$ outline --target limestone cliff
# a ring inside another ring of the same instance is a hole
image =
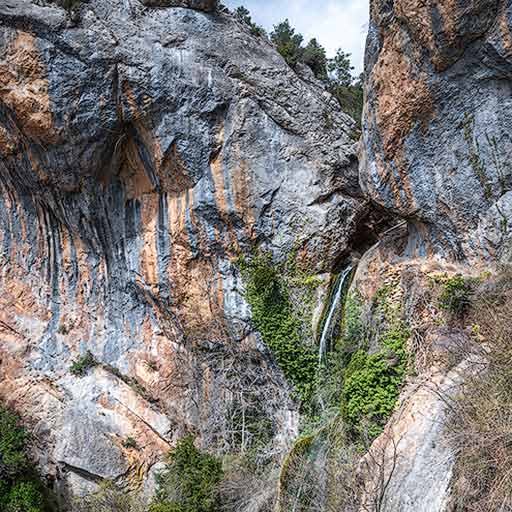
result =
[[[510,165],[512,109],[511,93],[512,75],[512,4],[509,0],[441,1],[437,2],[376,0],[371,3],[371,16],[366,53],[366,96],[360,170],[361,184],[368,196],[392,213],[407,220],[407,232],[384,236],[379,244],[363,258],[353,285],[370,301],[378,286],[392,280],[404,302],[403,316],[411,328],[410,348],[414,356],[416,377],[408,378],[398,407],[367,457],[370,466],[369,477],[374,482],[366,496],[368,504],[378,496],[379,510],[437,512],[457,510],[495,510],[489,498],[474,509],[480,491],[473,489],[454,497],[456,465],[464,446],[449,442],[450,422],[454,422],[452,398],[463,396],[462,377],[468,375],[471,357],[468,350],[454,362],[453,354],[471,344],[471,329],[478,331],[481,318],[473,317],[475,323],[447,321],[435,297],[437,276],[457,275],[476,276],[495,271],[496,263],[509,264],[511,255],[512,169]],[[386,490],[382,488],[382,473],[386,481]],[[502,503],[503,511],[511,504]]]
[[[94,0],[80,3],[71,13],[51,3],[22,0],[7,0],[0,2],[0,147],[1,221],[0,396],[20,411],[39,441],[35,452],[45,474],[53,476],[62,492],[84,493],[106,478],[139,486],[177,438],[190,431],[198,433],[206,445],[222,447],[223,421],[237,391],[224,384],[229,377],[227,353],[235,370],[258,374],[251,392],[260,397],[263,409],[280,425],[275,434],[277,445],[294,434],[297,414],[287,384],[252,330],[236,266],[232,260],[258,246],[280,260],[294,250],[318,272],[330,272],[350,245],[368,206],[359,189],[353,120],[341,112],[335,100],[314,80],[300,80],[271,45],[221,10],[212,13],[209,2],[179,2],[182,7],[152,8],[153,3],[136,0]],[[140,450],[126,448],[126,438],[135,438]],[[80,378],[80,366],[94,366]]]
[[[447,433],[451,398],[460,396],[469,354],[453,356],[453,349],[483,340],[477,315],[452,319],[443,308],[442,296],[451,280],[468,296],[512,256],[512,170],[509,157],[512,147],[512,0],[433,1],[372,0],[366,59],[365,107],[361,144],[355,123],[311,73],[291,69],[266,38],[255,35],[215,0],[87,0],[73,2],[41,0],[1,0],[0,11],[0,400],[16,408],[34,435],[34,457],[66,508],[70,497],[94,492],[101,481],[112,480],[125,490],[154,492],[154,477],[166,453],[185,433],[195,434],[197,444],[220,456],[235,452],[241,401],[265,418],[266,465],[261,477],[236,482],[255,499],[236,511],[437,512],[486,510],[455,503],[459,450]],[[294,370],[307,375],[312,419],[307,417],[264,332],[277,326],[280,341],[307,366]],[[261,273],[246,280],[242,268],[253,255]],[[373,222],[393,219],[374,246]],[[270,328],[256,293],[270,296]],[[300,419],[310,422],[296,443]],[[301,337],[306,340],[306,356],[294,344]],[[349,275],[364,248],[351,284]],[[259,315],[261,335],[254,327]]]
[[[371,4],[371,17],[366,54],[367,94],[360,182],[371,198],[391,211],[408,220],[410,228],[409,253],[424,256],[436,253],[459,259],[506,259],[510,257],[510,234],[506,220],[511,214],[511,184],[512,170],[510,166],[512,107],[511,97],[512,49],[511,29],[512,5],[508,0],[478,0],[467,2],[440,1],[436,2],[374,0]]]

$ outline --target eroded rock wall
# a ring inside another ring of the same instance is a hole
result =
[[[497,262],[510,263],[512,240],[510,232],[512,172],[510,164],[512,112],[512,4],[509,0],[439,1],[373,0],[371,4],[371,16],[366,53],[366,92],[360,167],[361,184],[366,193],[389,212],[407,221],[407,234],[402,237],[384,236],[379,244],[363,258],[354,283],[368,297],[372,283],[382,283],[390,271],[401,284],[411,307],[403,314],[411,329],[410,350],[417,363],[425,359],[416,376],[409,376],[396,410],[366,458],[370,468],[368,477],[373,484],[366,496],[367,503],[379,502],[379,510],[441,512],[452,510],[452,472],[457,459],[457,447],[448,443],[446,421],[451,398],[464,396],[460,384],[464,360],[457,366],[445,362],[472,330],[462,321],[456,326],[441,315],[438,301],[432,299],[433,282],[430,273],[474,275],[493,268]]]
[[[509,228],[512,169],[510,165],[512,109],[512,41],[511,37],[512,3],[508,0],[441,1],[375,0],[371,2],[371,16],[366,55],[366,98],[361,166],[361,184],[370,197],[390,211],[410,221],[409,254],[424,255],[441,254],[450,258],[495,260],[510,258],[511,236]]]
[[[357,510],[361,512],[377,508],[385,512],[451,512],[452,479],[457,458],[457,450],[451,441],[447,422],[452,421],[450,414],[454,399],[460,397],[463,390],[463,374],[468,365],[459,348],[469,343],[469,330],[448,321],[446,313],[439,307],[439,294],[442,287],[438,282],[439,278],[460,273],[478,275],[480,267],[469,268],[462,264],[429,258],[403,256],[408,242],[408,229],[404,226],[383,236],[379,243],[365,254],[360,263],[352,285],[352,293],[357,293],[364,304],[370,304],[384,290],[390,290],[388,300],[391,307],[401,309],[400,319],[405,323],[409,332],[407,344],[408,368],[398,402],[382,433],[376,439],[358,465],[364,484]]]
[[[249,30],[225,13],[210,13],[179,7],[151,9],[134,0],[91,0],[80,5],[78,18],[53,5],[25,0],[6,0],[0,3],[0,219],[1,225],[0,396],[20,411],[38,438],[37,455],[43,469],[77,494],[89,491],[104,477],[139,487],[175,440],[185,432],[194,431],[211,447],[221,447],[224,412],[234,398],[227,383],[226,359],[233,368],[258,375],[252,390],[277,425],[276,444],[294,435],[297,415],[285,381],[248,323],[249,315],[234,259],[257,245],[282,260],[293,250],[317,272],[330,272],[338,257],[346,252],[367,207],[358,185],[353,121],[341,112],[335,100],[318,85],[300,80],[268,42],[250,35]],[[98,363],[83,378],[69,372],[70,365],[89,350]],[[126,448],[126,438],[135,438],[139,449]]]

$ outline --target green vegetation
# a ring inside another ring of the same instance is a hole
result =
[[[362,116],[363,102],[363,85],[364,77],[362,74],[355,80],[352,74],[354,68],[351,63],[350,58],[350,54],[344,52],[339,48],[334,58],[328,61],[328,90],[339,102],[343,110],[356,120],[360,126]]]
[[[149,360],[145,362],[146,367],[150,370],[154,372],[158,371],[158,364],[156,361],[152,360]]]
[[[101,367],[115,376],[126,384],[131,387],[134,392],[138,394],[142,397],[147,401],[151,403],[158,403],[158,400],[154,398],[148,390],[134,377],[129,376],[124,374],[117,368],[113,366],[108,364],[102,363]],[[157,367],[153,368],[150,364],[146,364],[147,367],[153,371],[156,371]],[[98,364],[95,360],[93,366]]]
[[[97,365],[97,362],[92,354],[88,350],[85,355],[82,356],[77,360],[73,362],[70,368],[70,372],[74,375],[80,377],[85,376],[88,370],[93,367]]]
[[[288,292],[287,287],[283,281],[282,272],[273,265],[269,257],[259,256],[248,261],[241,260],[240,265],[246,286],[246,298],[252,309],[252,317],[255,328],[260,332],[265,342],[270,349],[288,381],[294,385],[304,404],[310,403],[316,385],[318,360],[316,352],[313,347],[303,344],[301,335],[302,323],[295,314]]]
[[[216,512],[218,499],[216,488],[223,476],[222,464],[218,459],[208,454],[203,453],[194,446],[194,438],[190,434],[179,441],[176,447],[170,452],[165,471],[157,477],[158,488],[156,501],[150,507],[150,512]]]
[[[471,303],[472,288],[472,284],[471,280],[466,278],[460,274],[444,279],[442,286],[442,292],[439,299],[439,307],[453,315],[455,317],[462,317],[467,311]]]
[[[69,331],[68,327],[64,324],[60,324],[57,330],[57,333],[60,334],[65,335],[69,333]]]
[[[319,44],[316,38],[312,38],[303,50],[302,57],[304,63],[310,67],[316,77],[321,80],[325,81],[328,79],[327,68],[327,62],[328,62],[325,49]]]
[[[339,102],[342,108],[359,123],[361,118],[363,97],[362,76],[355,80],[352,74],[354,68],[350,61],[350,54],[346,53],[339,48],[334,58],[328,60],[325,49],[314,38],[303,48],[303,36],[295,32],[288,19],[287,19],[274,27],[270,37],[279,52],[291,67],[295,68],[298,63],[304,63],[310,67],[316,78],[324,82],[331,93]]]
[[[124,440],[123,445],[124,447],[128,449],[137,449],[138,447],[136,440],[132,437],[128,437]]]
[[[235,16],[241,21],[249,26],[252,34],[256,36],[266,36],[266,31],[260,26],[253,22],[252,18],[249,11],[245,7],[241,6],[234,11]]]
[[[346,347],[353,347],[364,335],[364,327],[362,321],[362,311],[363,303],[362,299],[358,293],[348,293],[345,303],[343,321],[343,333],[342,344]]]
[[[407,360],[406,343],[410,333],[404,323],[397,323],[382,334],[380,342],[380,351],[370,355],[366,350],[360,349],[352,356],[346,369],[343,387],[343,417],[355,433],[366,433],[371,439],[379,435],[395,407],[406,372]]]
[[[7,512],[42,512],[47,510],[44,495],[44,490],[33,465],[28,456],[29,435],[21,425],[18,416],[6,408],[0,405],[0,510]]]
[[[295,68],[299,62],[303,62],[303,54],[304,50],[302,46],[303,40],[303,36],[300,34],[295,32],[288,19],[287,19],[275,26],[269,37],[276,47],[277,51],[282,55],[291,68]]]
[[[315,77],[325,83],[329,91],[339,102],[344,111],[351,115],[359,124],[362,116],[363,88],[362,75],[355,81],[352,73],[354,68],[350,61],[350,54],[346,53],[339,48],[334,58],[328,60],[325,49],[314,38],[303,48],[303,36],[295,32],[289,21],[285,20],[274,27],[273,31],[270,36],[278,51],[292,68],[296,68],[298,62],[308,65],[314,73]]]

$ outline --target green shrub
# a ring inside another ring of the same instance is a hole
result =
[[[456,317],[462,317],[467,311],[471,303],[471,298],[472,288],[471,281],[460,274],[446,279],[443,284],[443,289],[439,301],[440,308],[450,313]]]
[[[397,323],[385,332],[382,336],[380,342],[382,348],[377,353],[369,354],[364,350],[358,350],[351,358],[345,372],[342,395],[343,401],[343,417],[355,434],[366,434],[372,439],[381,433],[383,427],[394,410],[406,372],[407,361],[406,344],[409,334],[407,327],[402,323]]]
[[[29,435],[21,425],[17,415],[0,405],[0,510],[7,512],[43,512],[46,508],[44,502],[43,487],[27,454],[28,449]]]
[[[287,62],[290,67],[295,68],[302,59],[304,50],[302,46],[303,38],[301,34],[295,32],[288,19],[285,19],[284,21],[276,25],[270,35],[271,40],[275,45],[277,50]]]
[[[73,375],[81,377],[85,375],[89,369],[97,365],[97,362],[92,354],[88,350],[85,355],[80,357],[78,360],[73,362],[70,368],[70,371]]]
[[[5,512],[39,512],[43,510],[43,497],[40,484],[33,481],[23,481],[13,485],[9,491],[7,496]]]
[[[250,262],[241,261],[241,269],[246,287],[246,298],[251,307],[253,324],[261,334],[265,342],[272,352],[278,364],[288,381],[293,384],[304,403],[308,403],[312,397],[317,378],[318,356],[313,347],[303,344],[301,340],[301,321],[295,316],[286,287],[278,269],[273,266],[269,257],[254,257]]]
[[[145,362],[146,367],[150,370],[154,372],[158,371],[158,364],[157,362],[152,360],[149,360]]]
[[[249,26],[252,34],[259,37],[266,35],[266,31],[260,26],[253,22],[252,18],[249,11],[243,6],[239,6],[234,12],[236,18],[243,22]]]
[[[157,498],[150,508],[150,512],[214,512],[217,508],[218,498],[216,488],[223,476],[222,465],[218,459],[208,454],[203,453],[195,447],[193,437],[189,435],[179,441],[177,445],[169,454],[168,461],[165,471],[157,476]]]
[[[20,426],[18,417],[13,413],[0,405],[0,452],[1,456],[0,469],[0,475],[11,476],[15,475],[27,469],[29,462],[25,450],[29,437],[24,428]]]
[[[347,294],[343,315],[343,324],[342,326],[343,336],[341,341],[344,348],[353,346],[360,341],[364,334],[364,326],[362,320],[362,313],[363,303],[359,294],[353,292]]]
[[[124,441],[122,446],[128,449],[137,449],[138,447],[138,445],[136,441],[133,437],[127,437]]]

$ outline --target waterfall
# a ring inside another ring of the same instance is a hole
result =
[[[333,320],[336,320],[335,314],[339,306],[342,299],[344,290],[352,271],[352,266],[349,265],[341,274],[338,279],[337,285],[334,296],[330,303],[328,313],[324,322],[319,345],[319,360],[321,364],[324,361],[333,332]]]

